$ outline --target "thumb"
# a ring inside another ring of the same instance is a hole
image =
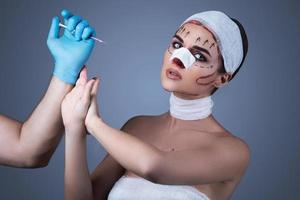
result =
[[[51,39],[54,38],[58,38],[59,36],[59,18],[56,16],[52,18],[51,26],[49,31],[48,38],[48,39],[51,38]]]
[[[93,85],[95,82],[93,79],[89,81],[88,81],[85,86],[82,98],[83,102],[87,103],[85,104],[90,104],[91,97],[91,93],[93,86]]]

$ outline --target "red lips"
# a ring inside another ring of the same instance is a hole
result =
[[[166,71],[166,73],[167,77],[171,79],[178,80],[182,79],[182,77],[180,73],[176,70],[172,68],[168,68]]]

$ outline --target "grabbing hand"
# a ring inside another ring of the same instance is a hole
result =
[[[55,16],[52,20],[51,27],[48,35],[47,44],[50,51],[55,61],[55,66],[53,74],[61,80],[69,84],[74,85],[78,77],[80,71],[90,55],[94,45],[94,40],[89,37],[96,35],[94,29],[90,27],[88,22],[84,20],[79,16],[75,16],[67,10],[63,10],[61,13],[64,19],[64,24],[68,27],[64,30],[64,34],[60,37],[59,34],[59,18]]]
[[[66,95],[62,103],[61,109],[62,111],[63,122],[66,130],[76,130],[81,129],[85,127],[85,120],[90,103],[91,96],[91,92],[95,81],[94,79],[87,81],[87,68],[85,67],[81,70],[80,76],[71,92]]]

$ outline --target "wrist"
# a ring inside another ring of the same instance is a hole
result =
[[[71,91],[74,86],[74,85],[65,82],[53,74],[52,78],[51,79],[51,84],[54,84],[53,89],[55,89],[55,91],[61,91],[65,93],[67,92],[68,93]]]
[[[97,125],[97,124],[102,123],[104,123],[103,120],[99,117],[95,115],[95,116],[89,118],[86,122],[86,127],[89,133],[91,133],[93,135],[95,128]]]
[[[79,123],[81,122],[75,122],[71,124],[65,124],[64,127],[65,125],[65,130],[66,134],[68,134],[72,135],[76,134],[80,132],[84,132],[86,130],[85,126],[83,122]]]
[[[80,70],[77,71],[73,69],[75,67],[76,69],[81,67],[76,66],[76,67],[73,65],[75,64],[61,64],[55,63],[54,72],[53,70],[53,75],[55,76],[62,81],[67,84],[74,85],[75,85],[76,82],[79,74]],[[71,67],[73,68],[70,68]]]
[[[81,133],[77,132],[70,132],[66,134],[65,135],[66,146],[68,144],[76,144],[81,143],[86,141],[86,132],[84,131],[80,132]]]

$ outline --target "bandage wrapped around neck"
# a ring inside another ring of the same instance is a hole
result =
[[[234,73],[241,63],[243,58],[243,46],[241,34],[238,26],[232,19],[222,12],[218,11],[204,11],[206,12],[201,12],[193,15],[187,18],[181,25],[182,25],[189,21],[194,20],[198,21],[203,24],[206,28],[212,32],[216,39],[223,58],[225,70],[230,73]]]

